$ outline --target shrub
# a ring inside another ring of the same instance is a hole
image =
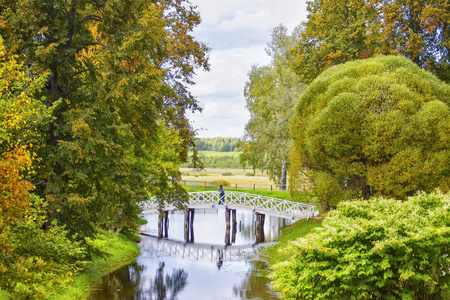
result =
[[[226,180],[221,179],[219,180],[214,180],[213,182],[217,184],[217,185],[228,186],[226,187],[230,186],[230,182]]]
[[[230,172],[226,172],[221,174],[223,175],[221,176],[232,176],[234,175]]]
[[[247,176],[255,176],[255,174],[251,172],[247,172],[246,175]]]
[[[450,191],[450,142],[450,86],[404,57],[396,56],[380,56],[373,58],[354,61],[334,66],[325,71],[310,84],[300,97],[291,123],[292,143],[290,155],[290,182],[294,189],[299,187],[305,166],[313,173],[314,189],[326,206],[333,206],[341,199],[350,199],[345,195],[346,191],[367,198],[374,196],[381,196],[403,200],[419,191],[432,191],[439,187],[445,191]],[[329,183],[338,189],[330,189]]]
[[[430,194],[420,194],[404,202],[379,198],[368,201],[342,202],[323,223],[323,228],[319,228],[305,238],[301,238],[291,244],[287,249],[290,260],[276,264],[273,268],[274,287],[282,292],[283,297],[290,299],[440,299],[450,283],[449,269],[450,265],[447,255],[450,247],[450,195],[444,195],[437,192]]]

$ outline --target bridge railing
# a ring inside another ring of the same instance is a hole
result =
[[[295,218],[311,218],[318,214],[317,208],[313,205],[258,195],[241,192],[230,191],[225,193],[224,200],[224,206],[237,206],[247,208],[254,210],[263,211],[286,215]],[[189,206],[198,205],[209,205],[214,206],[219,204],[219,193],[214,191],[209,191],[205,192],[189,192],[189,202],[183,204]],[[145,211],[149,211],[158,209],[160,205],[156,198],[152,197],[140,204],[141,208]],[[176,206],[173,204],[166,205],[165,209],[172,209]]]

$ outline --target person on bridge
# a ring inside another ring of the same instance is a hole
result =
[[[218,191],[219,193],[220,198],[219,201],[219,205],[220,205],[224,203],[224,199],[225,193],[224,189],[222,185],[219,185]]]

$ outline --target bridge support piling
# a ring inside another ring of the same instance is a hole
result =
[[[228,246],[235,242],[236,236],[237,227],[236,214],[236,209],[232,209],[226,208],[225,213],[226,226],[225,241],[225,245]],[[231,220],[232,222],[232,226],[231,226],[230,222]],[[231,232],[231,236],[230,238],[230,234]],[[231,214],[231,219],[230,217]]]
[[[255,213],[256,217],[255,225],[256,237],[256,244],[261,243],[265,241],[264,228],[265,218],[265,214],[262,214],[257,212]]]
[[[231,243],[235,243],[236,239],[237,226],[236,215],[236,209],[232,209],[232,230]]]
[[[184,224],[184,232],[185,242],[194,242],[194,234],[193,225],[194,221],[195,209],[191,208],[187,208],[186,207],[184,217],[185,215]]]
[[[158,220],[158,238],[162,238],[163,236],[166,238],[168,237],[169,221],[169,211],[162,211],[164,212],[160,212]]]
[[[231,209],[227,208],[226,207],[225,212],[226,228],[229,229],[230,227],[230,213]]]

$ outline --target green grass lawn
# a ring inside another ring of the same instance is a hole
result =
[[[240,152],[225,152],[207,151],[199,151],[199,155],[209,156],[210,157],[222,157],[227,156],[240,157],[238,156],[242,153]]]

